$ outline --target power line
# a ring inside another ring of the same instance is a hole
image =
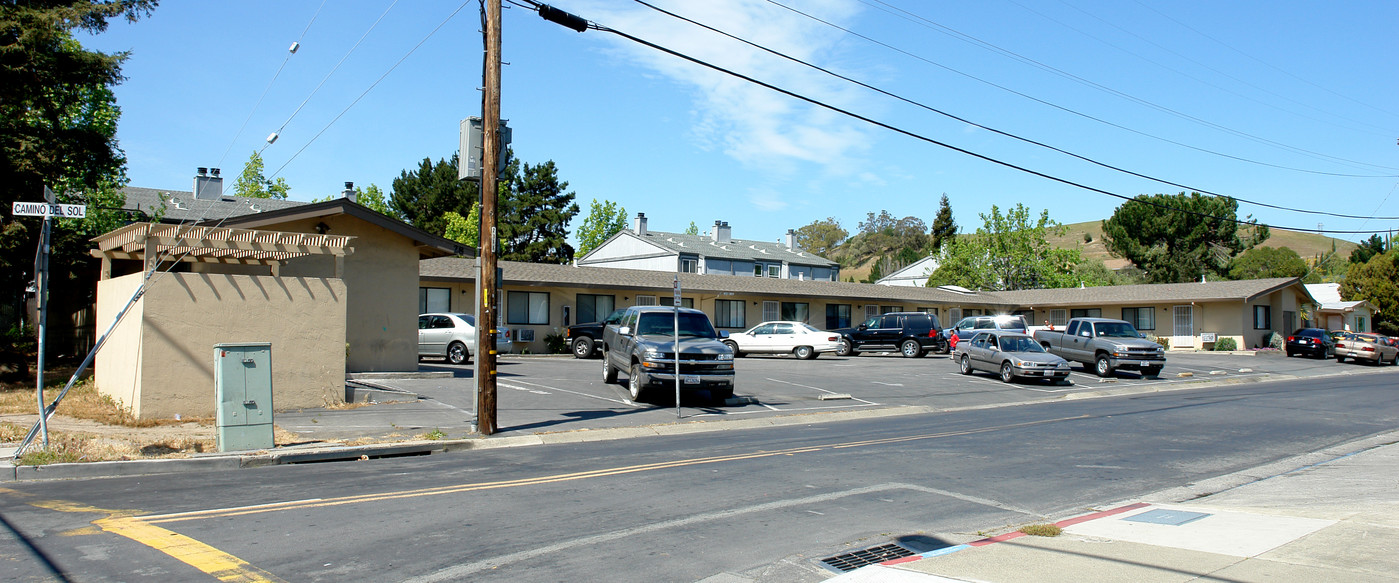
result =
[[[1249,227],[1258,227],[1260,223],[1240,220],[1236,218],[1222,217],[1173,207],[1145,199],[1130,197],[1021,166],[956,146],[858,114],[853,112],[736,72],[609,27],[587,20],[587,28],[613,34],[631,41],[701,66],[748,82],[808,103],[900,134],[989,162],[1066,185],[1112,197],[1209,219],[1219,220]],[[1274,227],[1294,231],[1319,233],[1360,234],[1387,232],[1386,230],[1362,231],[1328,230],[1286,227]],[[556,23],[563,24],[563,18],[545,16],[542,9],[540,15]],[[546,5],[530,0],[522,0],[536,9]],[[562,13],[551,7],[553,13]]]
[[[895,7],[882,0],[860,0],[864,3],[880,10],[953,36],[971,44],[977,45],[1015,60],[1076,82],[1185,120],[1253,141],[1317,158],[1352,166],[1363,166],[1388,170],[1399,169],[1342,158],[1293,146],[1230,128],[1129,94],[1106,86],[981,40],[906,10]]]
[[[1389,178],[1395,175],[1353,174],[1319,171],[1274,164],[1228,154],[1192,145],[1138,130],[1038,98],[1022,92],[947,66],[891,45],[807,13],[771,0],[765,0],[769,3],[825,25],[944,70],[1058,110],[1118,129],[1173,145],[1211,155],[1255,165],[1317,175],[1360,178]]]
[[[1109,164],[1044,143],[981,124],[901,96],[764,46],[650,4],[644,0],[633,0],[637,3],[656,11],[743,43],[784,59],[791,61],[915,106],[964,123],[1007,137],[1054,151],[1108,169],[1163,184],[1214,196],[1230,198],[1248,204],[1292,212],[1358,219],[1399,220],[1399,216],[1393,217],[1381,217],[1343,214],[1287,207],[1252,201],[1215,192],[1209,190],[1155,177]]]

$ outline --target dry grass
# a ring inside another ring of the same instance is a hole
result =
[[[172,457],[186,457],[191,454],[216,450],[216,440],[189,436],[174,436],[148,443],[134,442],[119,436],[106,436],[83,432],[51,431],[49,437],[49,446],[45,448],[31,446],[30,450],[16,460],[19,465],[39,465],[57,463],[127,460]],[[20,430],[22,435],[26,428]]]
[[[77,383],[64,398],[58,409],[64,416],[94,421],[105,424],[132,427],[154,427],[192,422],[213,423],[213,418],[151,419],[136,419],[128,408],[124,407],[107,396],[99,394],[91,377]],[[0,414],[35,414],[39,408],[32,380],[28,386],[6,383],[0,386]],[[71,369],[51,386],[46,381],[45,400],[50,403],[56,398],[71,373]]]
[[[1051,537],[1059,536],[1062,532],[1061,528],[1052,524],[1033,524],[1020,528],[1019,532],[1032,536]]]

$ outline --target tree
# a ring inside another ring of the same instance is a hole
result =
[[[580,209],[574,201],[576,194],[567,190],[568,183],[559,179],[557,169],[552,159],[540,165],[519,164],[512,159],[508,165],[502,186],[507,189],[500,198],[501,206],[497,223],[503,245],[499,257],[506,260],[542,263],[568,263],[574,258],[574,249],[567,241],[568,233],[567,226]]]
[[[1076,286],[1085,282],[1077,276],[1075,270],[1082,260],[1078,249],[1053,249],[1046,239],[1051,234],[1062,234],[1063,227],[1049,219],[1047,210],[1042,211],[1037,221],[1031,222],[1028,208],[1019,203],[1003,215],[993,204],[990,214],[980,214],[984,224],[973,234],[953,239],[941,250],[939,267],[929,278],[927,286],[956,285],[972,289],[995,291]]]
[[[393,182],[388,204],[395,214],[416,227],[433,234],[444,235],[446,231],[446,213],[453,212],[463,217],[469,214],[472,205],[479,202],[479,189],[477,183],[458,179],[458,157],[454,153],[450,159],[441,159],[435,163],[425,157],[415,171],[404,170]],[[502,180],[502,187],[506,186]]]
[[[685,234],[690,235],[696,235],[696,236],[700,234],[700,229],[694,221],[691,221],[689,225],[685,231]]]
[[[1235,280],[1286,277],[1305,277],[1309,271],[1307,264],[1296,252],[1287,247],[1256,247],[1246,251],[1234,258],[1230,265],[1229,276]]]
[[[931,236],[930,248],[933,253],[939,252],[944,244],[956,236],[958,227],[954,220],[947,195],[944,193],[941,198],[938,212],[934,219],[931,229],[930,238]]]
[[[626,228],[627,214],[626,209],[611,201],[599,202],[594,198],[590,205],[590,211],[576,231],[579,244],[576,254],[582,256],[592,251],[612,236]]]
[[[382,214],[392,217],[401,219],[390,206],[384,193],[376,184],[372,184],[367,188],[355,187],[355,201],[359,204]],[[316,203],[326,202],[340,197],[338,195],[330,195],[325,197],[314,199],[310,202]]]
[[[1379,332],[1390,336],[1399,335],[1399,252],[1392,250],[1373,256],[1364,264],[1352,263],[1339,289],[1341,297],[1348,301],[1366,300],[1375,305],[1378,311],[1373,317],[1375,329]]]
[[[1144,270],[1152,284],[1195,281],[1206,275],[1221,276],[1226,273],[1230,262],[1234,256],[1257,245],[1269,236],[1268,228],[1253,221],[1246,221],[1247,228],[1241,232],[1237,217],[1237,201],[1227,197],[1207,196],[1192,192],[1175,195],[1140,195],[1118,207],[1112,217],[1102,222],[1104,244],[1109,251],[1132,262]]]
[[[862,283],[874,283],[883,278],[883,271],[881,267],[881,261],[877,259],[872,262],[871,269],[867,277]]]
[[[447,238],[474,248],[478,247],[480,230],[479,225],[480,220],[479,213],[480,204],[472,205],[470,213],[466,218],[457,213],[450,211],[445,214],[446,229],[444,235]]]
[[[824,220],[817,221],[795,230],[796,242],[798,247],[821,257],[826,257],[848,238],[848,232],[842,228],[838,220],[833,217],[829,217]]]
[[[112,211],[124,202],[119,189],[126,184],[125,157],[115,140],[119,111],[111,88],[122,81],[121,66],[130,54],[86,51],[72,34],[75,29],[94,34],[104,32],[110,19],[138,20],[156,8],[156,0],[77,2],[12,0],[0,3],[0,207],[9,209],[14,201],[42,201],[45,185],[53,189],[59,203],[88,204],[88,219],[55,221],[51,241],[51,313],[66,315],[91,304],[96,271],[87,255],[91,237],[129,220],[124,212]],[[33,271],[40,221],[6,219],[0,229],[0,325],[9,326],[19,315]],[[50,323],[60,327],[70,318],[50,317]],[[55,342],[51,344],[55,353],[69,349]],[[60,341],[65,335],[56,329],[53,340]]]
[[[1370,238],[1362,243],[1350,253],[1350,263],[1367,263],[1373,256],[1384,253],[1386,249],[1385,241],[1377,234],[1372,234]]]
[[[280,176],[274,180],[265,177],[263,173],[265,168],[263,159],[258,151],[253,151],[247,163],[234,184],[234,194],[238,196],[256,198],[286,199],[290,188],[285,179]]]

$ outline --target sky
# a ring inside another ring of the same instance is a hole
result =
[[[580,225],[592,200],[617,202],[632,216],[645,212],[650,230],[676,232],[727,221],[735,238],[778,242],[786,231],[831,217],[853,234],[871,212],[917,217],[931,225],[943,193],[964,232],[982,226],[981,214],[1022,204],[1063,224],[1110,218],[1122,196],[1201,190],[1291,209],[1384,218],[1347,218],[1240,203],[1240,212],[1278,228],[1373,231],[1399,228],[1399,4],[1388,0],[1344,2],[1021,0],[934,2],[907,0],[655,0],[652,5],[877,89],[861,86],[627,0],[557,0],[554,5],[598,24],[802,96],[807,101],[698,65],[606,31],[574,32],[508,2],[504,11],[501,113],[512,129],[515,157],[532,165],[552,160],[582,209],[571,227]],[[249,0],[237,2],[163,2],[150,17],[79,38],[87,49],[130,52],[116,94],[122,113],[118,134],[132,186],[190,191],[196,167],[220,167],[228,190],[253,151],[261,151],[268,175],[287,179],[291,199],[307,201],[341,192],[346,181],[388,189],[403,170],[451,156],[458,148],[460,119],[481,114],[483,46],[479,3],[377,0]],[[1330,233],[1339,238],[1362,241],[1368,234]]]

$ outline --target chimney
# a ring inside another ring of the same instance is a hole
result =
[[[637,235],[644,236],[647,234],[647,220],[644,213],[638,212],[635,219],[635,225],[634,230]]]
[[[785,235],[785,245],[790,249],[794,250],[797,248],[796,243],[796,238],[795,233],[793,229],[788,229]]]
[[[357,202],[356,193],[353,181],[346,181],[344,184],[345,188],[342,192],[342,196],[352,202]]]
[[[210,169],[205,167],[197,167],[197,174],[194,178],[193,193],[195,199],[202,200],[219,200],[222,196],[222,184],[223,180],[219,175],[221,171],[217,168]]]
[[[727,222],[719,221],[715,221],[711,234],[711,237],[714,242],[722,244],[732,242],[731,235],[731,230]]]

